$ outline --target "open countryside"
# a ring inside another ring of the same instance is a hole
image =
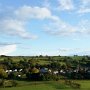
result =
[[[0,0],[0,90],[90,90],[90,0]]]
[[[90,57],[88,56],[76,56],[78,55],[72,56],[41,56],[43,55],[37,56],[6,56],[2,55],[1,57],[0,55],[0,84],[1,90],[17,90],[15,89],[24,90],[26,87],[27,89],[28,90],[41,90],[39,89],[46,90],[63,90],[61,89],[68,90],[80,89],[83,90],[89,90],[90,88]]]

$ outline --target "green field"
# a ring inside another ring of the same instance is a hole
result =
[[[70,87],[71,86],[67,86],[65,85],[63,80],[59,81],[53,81],[39,82],[29,82],[21,81],[17,82],[20,84],[16,87],[6,88],[0,88],[0,90],[75,90],[77,90]],[[90,90],[90,81],[83,80],[85,81],[80,80],[76,81],[76,80],[73,82],[77,82],[81,84],[81,88],[79,89],[77,89],[78,90]]]
[[[19,82],[19,86],[11,88],[1,88],[0,90],[52,90],[63,89],[67,88],[70,89],[70,87],[68,86],[66,86],[59,81],[60,82],[53,81],[49,81],[43,82],[45,81],[41,82],[31,82],[19,81],[18,84]]]
[[[84,90],[90,90],[90,80],[77,80],[79,81],[75,81],[81,84],[81,90],[83,89]]]

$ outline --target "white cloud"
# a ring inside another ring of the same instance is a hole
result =
[[[0,22],[0,29],[1,27],[0,32],[2,34],[6,34],[12,36],[16,36],[27,39],[36,39],[37,37],[37,36],[31,33],[30,33],[29,29],[27,32],[26,28],[26,24],[32,19],[41,19],[39,20],[49,19],[54,21],[58,21],[58,17],[57,16],[53,16],[50,10],[45,7],[35,7],[27,6],[23,6],[19,8],[18,8],[12,12],[12,17],[10,14],[10,17],[8,16],[2,18]]]
[[[14,44],[10,45],[8,45],[0,47],[0,55],[7,55],[15,51],[17,46]]]
[[[39,6],[35,7],[27,6],[23,6],[19,8],[17,8],[17,9],[13,11],[12,17],[9,17],[9,15],[6,19],[6,17],[1,19],[0,24],[0,33],[2,34],[6,34],[12,36],[17,36],[23,38],[33,39],[37,38],[37,36],[32,34],[29,30],[27,32],[26,28],[26,24],[32,19],[38,19],[43,20],[47,19],[51,21],[51,23],[47,23],[47,25],[45,27],[45,31],[53,35],[60,36],[66,36],[73,35],[71,36],[75,35],[86,34],[90,33],[90,22],[88,22],[88,23],[84,21],[84,24],[81,22],[75,26],[70,25],[70,24],[65,22],[62,20],[57,16],[53,15],[51,11],[48,8],[44,7],[37,7]],[[59,0],[59,3],[60,1],[62,8],[60,9],[64,9],[68,10],[70,9],[70,10],[74,8],[72,0]]]
[[[13,36],[16,36],[24,38],[28,38],[32,39],[36,37],[37,36],[31,35],[25,30],[25,22],[20,21],[16,19],[4,19],[6,20],[2,20],[0,23],[0,29],[1,27],[0,32],[3,32],[1,33],[5,34]]]
[[[81,51],[83,50],[80,48],[60,48],[59,51],[62,52],[75,52],[78,51],[76,52]]]
[[[60,55],[68,56],[66,55],[76,55],[76,53],[81,52],[84,50],[81,48],[61,48],[59,50],[58,48],[58,52],[60,53]]]
[[[90,8],[80,8],[78,12],[78,13],[82,14],[81,13],[83,14],[88,13],[90,13]]]
[[[81,20],[78,25],[77,28],[78,26],[78,31],[80,31],[80,34],[86,35],[90,35],[90,21],[88,20]]]
[[[52,14],[52,13],[47,7],[43,7],[33,6],[35,7],[28,6],[24,6],[22,7],[21,7],[18,9],[14,11],[15,16],[18,18],[18,19],[24,21],[22,20],[26,21],[25,20],[27,21],[33,19],[37,19],[42,20],[49,19],[54,21],[58,21],[59,19],[60,18]]]
[[[66,36],[78,34],[80,31],[77,30],[77,27],[74,27],[69,24],[64,22],[61,20],[58,21],[60,22],[54,22],[56,23],[53,22],[45,26],[45,31],[53,35],[60,36]]]
[[[74,9],[74,4],[72,0],[58,0],[59,5],[58,9],[61,10],[66,10],[70,11]]]
[[[59,22],[59,17],[58,17],[54,15],[53,16],[51,12],[48,8],[44,7],[34,7],[28,6],[24,6],[22,7],[21,7],[14,12],[14,15],[15,13],[16,17],[19,17],[17,18],[21,20],[24,21],[22,20],[27,21],[33,19],[38,19],[42,20],[46,19],[50,20],[55,23],[55,22]]]
[[[90,48],[60,48],[59,51],[60,55],[90,55]]]
[[[90,13],[90,0],[78,0],[78,3],[73,0],[58,0],[59,6],[58,5],[58,10],[65,11],[73,11],[73,13],[81,14],[82,15],[83,14]]]
[[[80,0],[81,4],[79,8],[78,13],[84,14],[85,13],[90,13],[90,0]]]
[[[71,24],[67,23],[62,20],[58,18],[59,19],[55,21],[57,22],[52,22],[48,24],[45,26],[44,27],[44,31],[48,33],[49,34],[57,36],[65,36],[65,37],[69,36],[73,36],[74,38],[74,36],[78,37],[85,36],[89,36],[90,34],[90,24],[89,20],[83,20],[79,21],[76,25],[72,26]]]
[[[47,8],[43,7],[42,8],[40,7],[34,7],[28,6],[25,6],[21,7],[15,11],[15,15],[20,18],[23,19],[34,19],[32,18],[36,19],[34,18],[39,19],[43,19],[51,17],[51,13]]]
[[[16,44],[14,45],[20,44],[22,43],[10,42],[0,42],[0,46],[3,46],[12,45]]]

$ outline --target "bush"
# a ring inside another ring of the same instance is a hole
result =
[[[7,78],[8,76],[8,74],[3,70],[5,69],[1,69],[0,67],[0,78]]]
[[[13,87],[17,86],[17,82],[13,80],[3,80],[2,82],[2,86],[0,87]]]
[[[2,79],[0,79],[0,88],[2,85]]]
[[[73,88],[80,88],[82,86],[78,83],[76,83],[70,80],[65,80],[65,84],[71,86]]]
[[[47,74],[42,74],[41,76],[41,80],[44,81],[48,81],[53,80],[58,81],[59,79],[60,78],[56,75],[53,75],[49,73],[45,73]]]

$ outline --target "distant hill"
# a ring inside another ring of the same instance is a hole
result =
[[[81,56],[86,56],[86,55],[90,56],[90,51],[84,51],[86,52],[81,52],[70,54],[70,56],[76,55]]]

